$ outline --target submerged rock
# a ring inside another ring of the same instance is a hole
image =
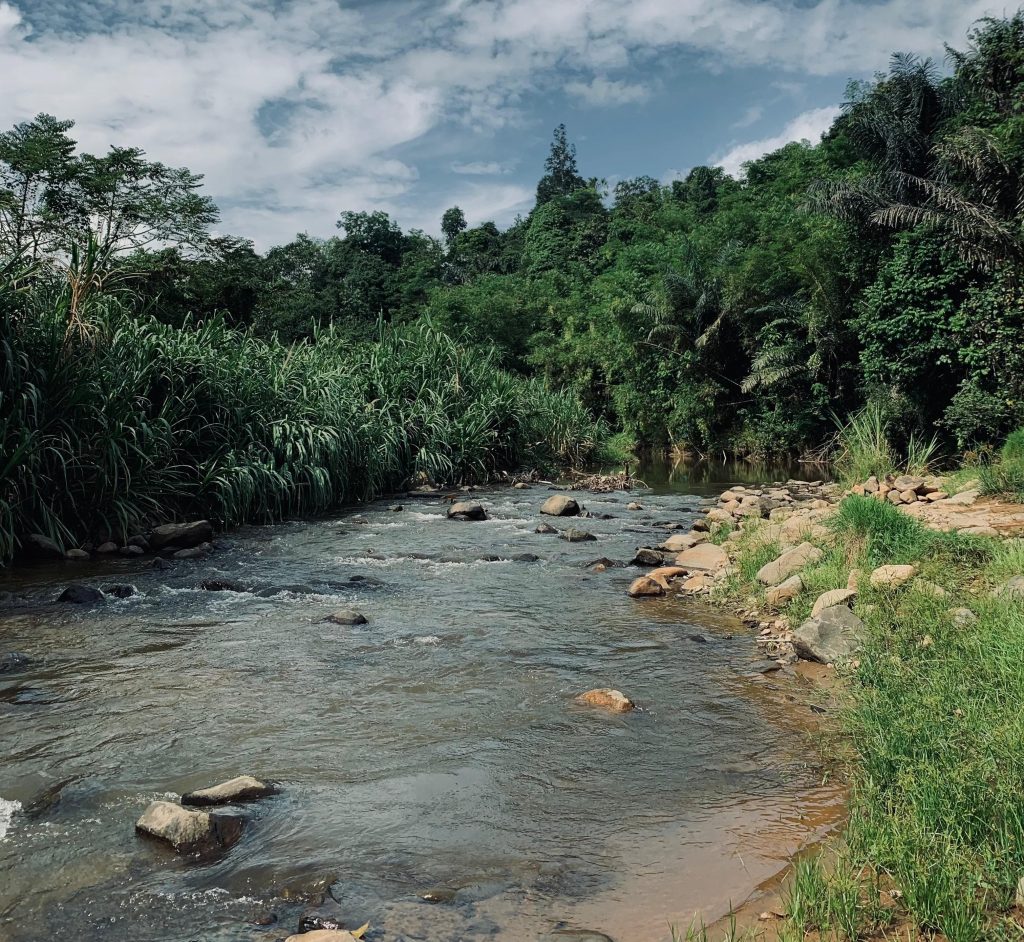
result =
[[[652,579],[645,576],[641,576],[633,581],[627,590],[629,596],[634,598],[653,597],[661,596],[667,593],[663,585]]]
[[[543,514],[554,516],[576,516],[580,514],[581,508],[576,500],[566,495],[553,495],[546,500],[539,510]]]
[[[217,785],[183,794],[181,800],[183,804],[194,806],[213,806],[252,801],[278,794],[281,788],[275,783],[265,782],[248,775],[242,775]]]
[[[0,674],[4,674],[20,672],[28,669],[31,664],[31,659],[26,655],[19,652],[9,652],[0,655]]]
[[[544,523],[535,528],[534,532],[538,534],[557,534],[559,531],[551,525]]]
[[[197,546],[180,549],[173,552],[173,558],[178,560],[197,559],[205,557],[212,549],[212,544],[205,542]]]
[[[579,694],[575,699],[577,703],[609,710],[613,712],[628,712],[635,709],[635,704],[620,691],[612,688],[598,688]]]
[[[665,557],[663,553],[657,550],[649,548],[640,548],[636,553],[630,564],[631,566],[646,567],[662,566],[665,561]]]
[[[573,528],[563,531],[560,535],[561,538],[571,543],[596,541],[596,536],[589,532]]]
[[[343,609],[332,613],[326,616],[324,620],[335,624],[349,626],[367,624],[367,619],[363,614],[353,609]]]
[[[64,589],[57,601],[61,603],[74,604],[93,604],[104,601],[105,597],[103,592],[96,588],[82,585],[71,585]]]
[[[167,843],[179,854],[204,853],[230,847],[240,838],[244,825],[244,819],[238,816],[188,810],[176,804],[165,801],[156,801],[150,805],[136,823],[136,831]]]
[[[511,557],[512,561],[517,562],[528,563],[539,562],[540,557],[532,553],[527,552],[518,554]]]
[[[180,550],[192,548],[212,541],[214,533],[212,524],[207,520],[200,520],[187,523],[171,523],[156,527],[151,532],[148,539],[150,549],[157,550],[173,545]]]
[[[482,521],[488,519],[485,509],[480,503],[467,501],[460,501],[454,503],[448,508],[447,515],[449,519],[454,519],[472,521]]]
[[[830,664],[853,657],[862,647],[866,634],[866,628],[860,618],[843,604],[823,609],[818,616],[810,618],[797,628],[793,637],[794,647],[800,656],[825,664]]]

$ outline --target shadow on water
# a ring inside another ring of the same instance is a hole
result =
[[[87,942],[277,939],[295,930],[304,906],[324,900],[351,926],[372,923],[371,941],[588,939],[582,929],[622,942],[664,942],[670,922],[685,928],[698,910],[710,921],[741,899],[838,815],[842,798],[821,786],[802,733],[801,693],[775,697],[787,681],[750,675],[757,656],[747,630],[720,614],[672,600],[633,601],[624,592],[636,570],[589,571],[587,563],[600,555],[627,562],[637,546],[664,540],[664,520],[688,526],[714,477],[742,480],[736,468],[686,472],[672,470],[648,492],[581,496],[595,517],[571,522],[594,533],[597,542],[577,544],[534,532],[548,488],[480,491],[491,519],[478,523],[449,521],[439,500],[408,500],[400,513],[374,503],[355,516],[241,529],[222,538],[215,556],[155,572],[136,559],[70,565],[0,574],[0,588],[23,597],[0,615],[0,652],[23,651],[29,662],[0,678],[0,938],[17,942],[70,935]],[[282,781],[284,794],[245,809],[251,819],[242,840],[219,860],[185,862],[134,836],[133,823],[149,802],[245,772]],[[94,607],[58,606],[53,600],[68,581],[132,583],[138,593]],[[619,686],[643,708],[632,715],[607,715],[574,705],[574,694],[595,686]],[[323,620],[337,608],[360,608],[369,624],[342,627]],[[278,922],[270,930],[254,922],[272,912]],[[625,509],[637,497],[645,510]]]
[[[810,480],[827,478],[828,467],[822,464],[790,462],[758,462],[742,459],[718,460],[696,460],[668,455],[647,455],[640,462],[636,475],[656,494],[686,494],[702,496],[716,496],[728,486],[737,484],[754,485],[769,482],[783,482],[789,479]]]

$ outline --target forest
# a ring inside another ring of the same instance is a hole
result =
[[[896,53],[887,72],[849,85],[841,114],[819,143],[794,142],[745,166],[741,179],[704,165],[667,185],[646,176],[609,185],[596,175],[600,154],[578,155],[564,125],[556,129],[531,211],[503,230],[490,221],[471,228],[457,205],[444,212],[438,237],[402,229],[384,212],[340,212],[333,238],[302,236],[261,254],[244,238],[215,234],[219,214],[196,172],[162,165],[137,148],[119,147],[100,157],[77,152],[73,122],[41,114],[0,135],[0,557],[11,557],[25,533],[39,531],[65,542],[189,508],[201,508],[225,523],[318,511],[412,482],[466,483],[523,467],[592,462],[644,449],[757,457],[824,455],[849,417],[871,408],[895,448],[926,440],[947,455],[986,457],[1024,422],[1024,288],[1020,277],[1024,227],[1024,14],[978,22],[962,49],[949,48],[942,63]]]

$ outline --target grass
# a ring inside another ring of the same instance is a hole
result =
[[[1024,503],[1024,429],[1019,429],[1008,437],[996,460],[985,463],[978,468],[978,477],[982,492],[988,495],[999,496],[1009,500]]]
[[[895,921],[923,934],[939,933],[954,942],[1021,937],[1012,912],[1015,887],[1024,870],[1024,664],[1024,603],[992,594],[1007,579],[1024,573],[1024,547],[1017,543],[933,532],[887,503],[863,497],[845,498],[831,521],[832,537],[821,541],[824,557],[802,574],[806,589],[786,610],[794,625],[804,619],[819,592],[845,586],[851,569],[867,574],[879,564],[914,562],[921,569],[918,579],[898,591],[876,591],[861,577],[855,610],[867,624],[868,640],[856,665],[850,666],[842,729],[852,756],[850,816],[834,866],[813,857],[795,862],[787,908],[795,934],[852,940],[886,933]],[[730,590],[747,595],[758,592],[751,575],[763,558],[755,531],[739,540],[739,572]],[[971,625],[956,624],[949,611],[966,606],[978,617]],[[936,599],[924,583],[940,585],[949,595]]]
[[[382,326],[375,337],[356,346],[331,331],[320,332],[315,342],[287,345],[230,329],[220,319],[173,328],[149,318],[128,316],[113,295],[94,295],[87,311],[71,314],[68,294],[37,288],[26,291],[0,281],[0,564],[13,556],[26,533],[42,532],[68,547],[92,538],[123,537],[139,527],[183,515],[206,515],[226,525],[318,513],[414,483],[454,485],[485,481],[503,470],[580,464],[593,454],[605,434],[578,399],[500,370],[492,351],[467,347],[424,322],[400,328]]]
[[[939,442],[937,436],[925,440],[912,434],[906,444],[905,453],[901,456],[890,443],[884,407],[880,402],[871,401],[845,422],[838,421],[837,447],[833,461],[836,474],[840,481],[848,485],[863,482],[871,476],[881,479],[891,474],[900,473],[922,475],[929,474],[939,457]]]

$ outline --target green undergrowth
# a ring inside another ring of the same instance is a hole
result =
[[[814,540],[824,552],[821,560],[801,573],[805,589],[784,611],[794,627],[808,617],[814,601],[823,591],[846,587],[852,571],[859,573],[854,609],[867,625],[868,639],[856,663],[838,668],[846,677],[840,723],[850,760],[850,819],[829,865],[813,856],[795,864],[788,901],[789,932],[841,939],[867,938],[896,925],[959,942],[1021,936],[1012,911],[1015,888],[1024,871],[1024,647],[1024,603],[999,591],[1009,579],[1024,573],[1024,543],[933,532],[887,503],[854,496],[846,498],[828,522],[829,535]],[[778,551],[760,527],[748,528],[736,542],[739,570],[725,586],[728,594],[767,609],[755,572]],[[868,576],[878,565],[914,563],[920,571],[912,582],[896,590],[872,589]],[[971,611],[974,620],[965,620],[961,608]]]
[[[1024,503],[1024,429],[1019,429],[1008,437],[996,460],[982,465],[978,470],[978,477],[983,493],[994,496],[998,496],[1014,501]]]
[[[124,537],[136,526],[184,515],[206,515],[225,525],[319,513],[415,483],[454,485],[485,481],[503,471],[576,465],[590,459],[605,433],[578,398],[501,370],[495,352],[466,345],[424,322],[406,327],[383,327],[360,344],[328,329],[309,342],[286,344],[230,328],[219,318],[175,327],[125,312],[113,296],[99,296],[86,311],[74,311],[66,294],[20,291],[0,283],[0,564],[13,556],[25,534],[40,532],[69,547],[91,538]]]

